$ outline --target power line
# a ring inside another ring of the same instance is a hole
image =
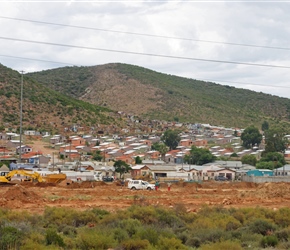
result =
[[[208,79],[201,79],[190,77],[192,79],[200,81],[204,81],[216,83],[218,84],[218,82],[223,82],[227,83],[244,85],[259,86],[265,87],[282,88],[290,88],[290,86],[272,85],[259,84],[251,83],[247,83],[231,81],[220,80]],[[0,57],[4,57],[20,59],[27,60],[36,61],[53,63],[57,64],[61,64],[74,66],[78,66],[80,67],[85,65],[80,65],[68,63],[52,61],[48,60],[36,59],[31,58],[14,56],[4,55],[0,55]],[[89,67],[88,65],[87,67]]]
[[[83,65],[78,65],[69,63],[59,62],[47,60],[40,59],[36,59],[24,57],[13,56],[7,55],[0,55],[0,56],[5,57],[19,59],[28,60],[35,61],[46,62],[50,63],[61,64],[75,66],[81,66]]]
[[[83,49],[111,52],[119,53],[136,55],[149,56],[166,58],[177,59],[208,62],[217,63],[234,64],[238,65],[255,66],[262,67],[279,68],[290,69],[290,66],[276,65],[258,64],[254,63],[238,62],[233,61],[215,60],[211,59],[195,58],[188,57],[174,56],[158,54],[146,53],[136,52],[117,50],[98,48],[82,46],[63,44],[47,42],[38,41],[22,39],[5,37],[0,37],[0,39],[14,41],[24,42],[28,43],[41,44],[55,46]]]
[[[5,19],[20,21],[36,23],[49,25],[60,26],[65,27],[82,29],[99,31],[116,33],[133,35],[158,38],[171,39],[187,41],[191,41],[207,43],[218,44],[228,45],[235,46],[251,47],[258,48],[270,49],[283,50],[290,50],[290,48],[285,47],[269,46],[264,45],[246,44],[242,43],[224,42],[208,40],[195,39],[191,38],[186,38],[170,36],[155,35],[151,34],[132,32],[123,31],[107,29],[97,28],[82,26],[64,24],[56,23],[41,21],[33,20],[18,18],[14,18],[10,17],[0,16],[0,18]]]
[[[197,79],[195,80],[203,81],[207,81],[216,83],[221,82],[236,84],[247,85],[255,86],[270,87],[277,88],[275,87],[280,88],[290,88],[290,86],[273,85],[258,84],[252,83],[235,82],[231,81],[220,80],[204,79],[200,80],[202,79]]]

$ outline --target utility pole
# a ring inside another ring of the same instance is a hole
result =
[[[21,73],[21,83],[20,100],[20,136],[19,153],[19,163],[21,163],[22,153],[22,123],[23,107],[23,75],[24,71],[20,71]]]

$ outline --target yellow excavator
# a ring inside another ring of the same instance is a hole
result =
[[[24,170],[13,170],[9,172],[1,172],[0,179],[0,184],[9,183],[10,183],[11,179],[14,175],[19,175],[24,176],[29,178],[25,179],[23,180],[25,181],[41,182],[54,183],[58,183],[67,178],[65,174],[61,173],[57,174],[48,174],[44,176],[42,176],[37,172],[32,172]]]
[[[2,172],[0,178],[0,183],[9,183],[14,175],[21,175],[29,178],[28,179],[28,180],[40,182],[43,182],[43,178],[42,177],[39,173],[35,172],[31,172],[23,170],[13,170],[9,172]]]

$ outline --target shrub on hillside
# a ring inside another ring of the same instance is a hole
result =
[[[265,248],[268,247],[274,247],[278,244],[278,240],[276,236],[272,235],[266,235],[268,236],[264,236],[261,241],[261,246]]]
[[[268,221],[260,219],[258,219],[250,223],[248,227],[251,232],[254,233],[260,234],[264,236],[275,231],[277,227],[277,226],[273,224]]]

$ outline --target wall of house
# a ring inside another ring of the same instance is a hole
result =
[[[242,176],[242,181],[249,182],[259,183],[274,182],[290,182],[290,177],[288,176],[266,176],[268,177],[260,176],[248,176],[244,175],[246,176]]]

